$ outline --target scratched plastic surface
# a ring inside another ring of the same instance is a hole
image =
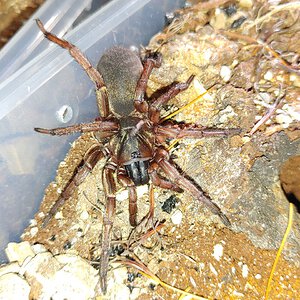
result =
[[[33,127],[44,127],[49,128],[69,125],[75,123],[89,121],[98,115],[93,85],[81,68],[72,60],[67,51],[55,45],[52,45],[41,53],[16,72],[0,85],[0,176],[1,180],[0,191],[1,198],[0,205],[0,250],[4,249],[7,243],[11,241],[18,241],[20,234],[37,211],[43,196],[45,187],[54,179],[57,166],[64,157],[76,135],[68,137],[55,137],[42,135],[33,131]],[[165,26],[165,14],[184,6],[184,0],[113,0],[96,12],[66,35],[66,39],[77,45],[88,57],[92,64],[96,65],[104,50],[114,45],[133,46],[147,45],[150,38]],[[2,250],[1,259],[5,257]]]

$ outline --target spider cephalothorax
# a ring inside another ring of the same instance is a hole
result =
[[[147,55],[142,63],[139,57],[133,52],[127,49],[119,47],[114,47],[105,52],[98,64],[97,69],[93,68],[89,62],[79,49],[65,40],[61,39],[46,31],[41,21],[37,20],[37,24],[46,37],[53,42],[68,50],[73,57],[84,69],[91,80],[95,83],[98,106],[101,117],[90,123],[80,124],[62,128],[49,129],[35,128],[37,132],[54,135],[62,135],[77,132],[93,132],[99,143],[90,148],[84,157],[80,167],[76,170],[59,197],[44,220],[43,225],[45,227],[59,207],[71,196],[78,185],[82,182],[101,158],[106,157],[107,161],[103,170],[103,186],[106,198],[106,211],[103,219],[102,252],[100,267],[101,286],[104,293],[106,292],[106,282],[111,234],[115,213],[116,180],[129,190],[129,206],[130,224],[136,227],[137,201],[136,186],[146,184],[151,180],[154,185],[179,192],[185,190],[198,200],[206,204],[214,214],[217,214],[225,225],[229,226],[230,222],[220,209],[201,189],[179,172],[175,164],[170,160],[168,151],[164,144],[165,140],[172,138],[200,138],[208,136],[226,136],[240,131],[236,129],[229,129],[207,128],[192,124],[178,124],[174,121],[163,121],[159,114],[162,106],[179,93],[188,88],[194,77],[190,76],[185,83],[174,83],[162,94],[158,98],[146,100],[145,95],[148,79],[153,68],[159,67],[161,63],[161,56],[157,53]],[[163,172],[167,179],[160,177],[159,171]]]

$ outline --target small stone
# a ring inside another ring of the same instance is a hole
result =
[[[211,18],[210,23],[211,26],[215,29],[220,29],[225,27],[226,22],[227,18],[225,13],[219,9],[217,8],[215,11],[215,15]]]
[[[21,265],[26,258],[29,257],[34,257],[35,254],[32,249],[28,241],[24,241],[26,242],[16,243],[12,242],[8,244],[6,250],[5,248],[5,252],[9,261],[11,262],[16,261]]]
[[[40,244],[34,244],[36,245],[32,245],[31,247],[35,254],[46,252],[47,252],[47,250],[44,245]]]
[[[290,81],[294,83],[292,84],[297,87],[300,87],[300,76],[298,75],[293,74],[291,75],[290,76]]]
[[[89,217],[89,213],[85,210],[81,212],[83,213],[80,214],[80,219],[83,220],[87,220]]]
[[[242,274],[243,278],[247,278],[248,277],[249,269],[247,265],[245,264],[243,264],[242,267]]]
[[[30,234],[32,237],[36,235],[38,232],[38,228],[36,227],[32,227],[30,230]]]
[[[18,275],[14,273],[9,273],[0,277],[0,299],[12,299],[25,300],[29,299],[30,287],[28,283],[22,278]]]
[[[171,220],[174,225],[178,225],[181,224],[183,215],[181,211],[178,209],[174,211],[171,216]]]
[[[292,123],[293,121],[293,119],[289,116],[285,114],[278,114],[276,117],[276,122],[280,124],[286,124],[288,125]]]
[[[231,67],[226,66],[222,66],[220,70],[220,75],[224,82],[228,82],[230,80],[232,73],[231,69],[229,68]]]
[[[264,75],[264,79],[268,81],[271,81],[273,77],[273,72],[269,70],[270,71],[267,71]]]
[[[217,271],[211,263],[209,263],[209,267],[212,273],[216,276],[218,276],[218,272]]]
[[[31,226],[37,226],[37,221],[34,219],[32,219],[29,221],[30,225]]]
[[[55,215],[55,219],[63,219],[63,213],[60,211],[58,211]]]
[[[97,277],[98,272],[88,262],[76,255],[68,254],[62,254],[55,257],[54,258],[50,252],[44,252],[36,255],[24,268],[24,274],[31,286],[34,299],[89,299],[94,298],[95,294],[94,290],[99,278]]]
[[[251,0],[240,0],[239,2],[239,6],[243,8],[248,8],[248,9],[252,7],[253,5],[253,1]]]
[[[203,59],[206,59],[204,60],[209,61],[211,59],[213,52],[212,54],[211,48],[210,50],[209,48],[205,50],[202,55],[203,55]]]
[[[43,218],[45,217],[45,213],[43,212],[39,212],[37,216],[42,219]]]
[[[213,257],[218,261],[220,261],[220,260],[223,255],[223,246],[220,244],[216,244],[214,247]]]
[[[261,274],[256,274],[255,277],[257,279],[261,279],[262,278]]]

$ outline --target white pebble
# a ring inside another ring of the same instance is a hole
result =
[[[251,8],[253,5],[253,1],[251,0],[240,0],[239,2],[239,6],[240,6],[244,8]]]
[[[30,229],[30,233],[32,237],[36,235],[38,231],[38,228],[37,227],[33,227]]]
[[[47,250],[44,245],[40,244],[36,244],[31,246],[33,251],[34,251],[35,254],[46,252],[47,252]]]
[[[43,212],[39,212],[38,215],[39,218],[44,218],[45,217],[45,213]]]
[[[63,213],[60,211],[58,211],[55,215],[55,219],[59,220],[57,219],[63,219]]]
[[[260,97],[264,102],[269,104],[271,101],[271,95],[269,93],[265,92],[260,92],[259,95]]]
[[[206,49],[203,53],[202,55],[205,60],[209,61],[211,59],[212,53],[211,49]]]
[[[247,278],[248,277],[249,269],[247,265],[245,264],[243,264],[242,269],[242,274],[243,278]]]
[[[261,274],[256,274],[255,277],[257,279],[261,279],[262,278]]]
[[[218,272],[217,271],[211,263],[209,265],[211,271],[214,275],[218,276]]]
[[[32,219],[29,221],[31,227],[32,226],[36,226],[37,225],[37,221],[34,219]]]
[[[220,244],[216,244],[214,247],[213,257],[218,261],[220,261],[220,260],[223,255],[223,246]]]
[[[272,80],[273,76],[273,72],[269,70],[264,74],[264,79],[268,81]]]
[[[230,80],[232,72],[230,68],[231,67],[226,66],[222,66],[220,70],[220,75],[222,79],[226,82],[228,82]]]
[[[178,209],[174,211],[171,216],[171,220],[174,225],[178,225],[181,224],[183,215],[181,211]]]
[[[286,124],[288,125],[293,122],[293,119],[289,116],[285,114],[278,114],[276,117],[276,122],[280,124]]]
[[[194,288],[198,286],[197,285],[193,277],[190,276],[190,281]]]
[[[83,213],[80,214],[80,219],[83,220],[87,220],[89,217],[89,213],[85,210],[81,212]]]

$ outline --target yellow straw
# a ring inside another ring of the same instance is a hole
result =
[[[179,113],[185,109],[201,99],[204,95],[208,93],[209,90],[207,90],[207,91],[197,97],[184,106],[180,108],[174,112],[165,117],[161,120],[162,122],[166,120],[171,118]]]
[[[271,283],[273,278],[274,272],[278,263],[280,256],[286,242],[288,236],[292,227],[293,219],[293,205],[291,202],[289,205],[289,218],[287,227],[280,246],[276,255],[276,257],[272,267],[268,281],[266,290],[265,295],[265,300],[267,300],[268,299],[271,288]]]

